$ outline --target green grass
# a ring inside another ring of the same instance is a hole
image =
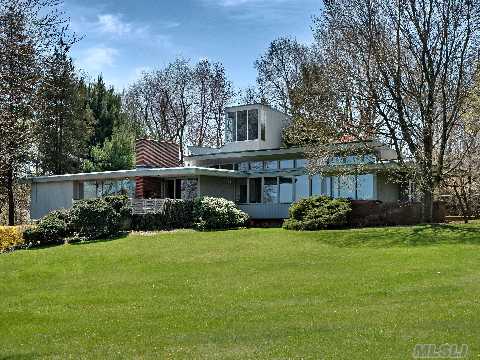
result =
[[[13,252],[0,256],[0,359],[58,358],[87,359],[145,358],[210,359],[410,359],[416,343],[446,343],[469,344],[469,358],[480,358],[480,224],[467,225],[402,227],[303,233],[272,229],[258,229],[205,233],[182,231],[151,236],[132,235],[117,240]]]

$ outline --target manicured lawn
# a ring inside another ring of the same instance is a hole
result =
[[[429,226],[299,233],[275,229],[260,229],[207,233],[184,231],[147,236],[133,235],[112,241],[61,246],[0,255],[0,359],[58,358],[87,359],[142,358],[230,359],[410,359],[416,343],[446,343],[469,344],[469,358],[478,358],[480,350],[480,225]]]

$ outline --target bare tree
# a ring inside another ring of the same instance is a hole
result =
[[[332,109],[334,114],[330,120],[336,138],[345,137],[359,141],[375,139],[391,145],[396,150],[399,165],[414,179],[422,195],[425,221],[431,221],[433,196],[443,177],[456,163],[447,162],[446,153],[452,138],[453,129],[459,124],[462,115],[466,110],[468,93],[472,87],[478,53],[480,3],[467,0],[428,0],[424,1],[406,0],[391,1],[385,0],[326,0],[323,14],[315,21],[315,28],[317,64],[325,70],[329,77],[328,82],[334,98],[327,96],[327,109]],[[318,143],[327,144],[333,138],[325,138]],[[303,114],[307,118],[312,114]]]
[[[301,66],[307,61],[309,49],[295,40],[288,38],[280,38],[273,41],[269,46],[266,52],[254,63],[258,73],[257,80],[260,92],[269,104],[290,115],[291,107],[291,99],[292,91],[299,80],[301,71]]]

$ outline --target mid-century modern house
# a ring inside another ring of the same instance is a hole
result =
[[[179,147],[174,144],[145,139],[138,140],[136,144],[136,168],[129,170],[35,177],[31,179],[31,217],[36,220],[56,209],[71,207],[75,200],[100,197],[113,194],[123,193],[138,199],[184,199],[200,196],[222,197],[233,201],[253,219],[280,219],[288,217],[288,208],[292,202],[313,195],[324,195],[362,200],[379,200],[383,202],[397,202],[400,197],[400,185],[388,181],[377,165],[382,162],[395,160],[395,151],[379,143],[372,146],[373,152],[367,155],[355,155],[356,143],[340,144],[352,148],[352,156],[339,156],[331,159],[329,166],[346,166],[363,163],[368,171],[360,175],[326,176],[308,175],[306,168],[305,149],[297,147],[282,147],[282,130],[290,120],[288,116],[268,106],[255,104],[227,108],[225,116],[225,145],[219,148],[190,147],[182,167],[179,161]]]

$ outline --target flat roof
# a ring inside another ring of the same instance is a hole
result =
[[[178,177],[201,176],[229,177],[236,178],[247,177],[247,175],[238,171],[223,169],[219,169],[200,167],[177,167],[173,168],[140,168],[129,170],[110,171],[59,175],[32,177],[27,178],[27,181],[37,183],[71,181],[85,181],[94,180],[117,179],[122,179],[140,177],[147,177],[151,176],[158,177]]]

